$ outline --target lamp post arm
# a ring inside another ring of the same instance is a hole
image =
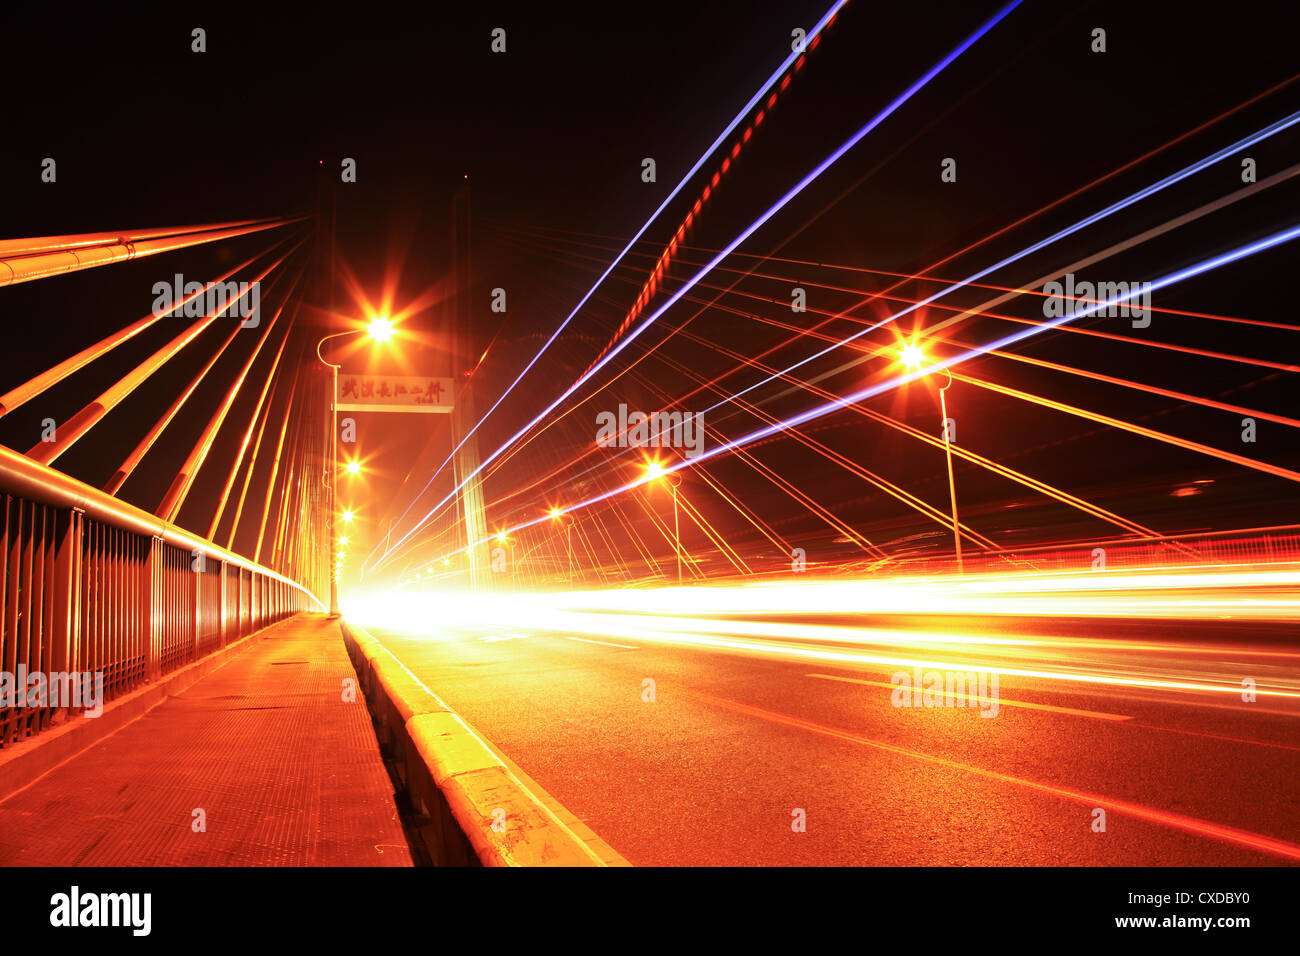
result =
[[[316,349],[316,353],[320,362],[324,365],[338,369],[342,366],[326,361],[321,353],[321,348],[329,339],[350,335],[359,334],[365,330],[362,329],[351,329],[340,332],[328,334],[319,340]]]

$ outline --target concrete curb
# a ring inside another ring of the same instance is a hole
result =
[[[27,787],[48,772],[115,733],[170,697],[181,693],[200,679],[228,662],[231,657],[265,637],[277,628],[295,620],[296,614],[246,636],[191,663],[154,682],[106,703],[99,718],[74,717],[36,736],[0,750],[0,801]]]
[[[604,861],[512,773],[475,732],[386,648],[362,628],[341,621],[346,646],[374,716],[382,747],[394,758],[413,805],[430,821],[419,829],[435,865],[534,866],[605,866]]]

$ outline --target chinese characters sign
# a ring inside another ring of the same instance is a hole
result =
[[[375,375],[340,375],[338,381],[338,410],[343,411],[417,412],[446,413],[452,412],[452,379],[445,378]]]

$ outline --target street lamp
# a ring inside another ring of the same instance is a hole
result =
[[[572,544],[571,538],[572,530],[572,522],[567,520],[564,524],[566,529],[566,548],[568,564],[568,580],[569,586],[572,590],[574,574]],[[549,512],[550,516],[553,521],[560,521],[563,517],[563,512],[557,507],[552,507]]]
[[[394,324],[386,317],[380,316],[374,318],[368,325],[366,330],[370,337],[379,342],[387,342],[393,337],[395,330]]]
[[[682,555],[681,551],[677,489],[683,479],[675,472],[667,472],[659,461],[653,460],[648,463],[646,470],[646,481],[652,481],[666,477],[668,481],[672,494],[674,518],[674,542],[677,570],[677,582],[680,587],[682,583]]]
[[[503,545],[506,549],[506,566],[505,571],[513,583],[516,574],[514,556],[515,544],[505,531],[500,531],[495,536],[495,541],[499,548]],[[495,548],[492,554],[492,570],[497,573]]]
[[[955,553],[958,573],[964,573],[961,541],[958,520],[958,511],[951,451],[951,437],[946,407],[946,391],[952,386],[953,381],[950,370],[945,366],[943,370],[947,377],[947,383],[939,389],[941,408],[941,434],[945,450],[952,516]],[[921,347],[914,343],[906,343],[901,353],[901,360],[912,369],[919,369],[924,362],[924,353]]]
[[[335,567],[330,579],[330,607],[328,619],[336,619],[340,617],[338,601],[338,580],[340,568],[338,557],[336,534],[337,503],[336,478],[338,471],[338,420],[337,416],[338,376],[340,365],[326,361],[321,353],[321,347],[330,339],[367,332],[375,341],[388,341],[393,336],[393,324],[385,317],[377,317],[364,329],[351,329],[327,335],[319,340],[316,350],[319,361],[331,369],[332,387],[330,408],[331,412],[331,468],[328,486],[330,494],[329,510],[330,516],[329,534],[331,545],[331,555]],[[348,473],[354,475],[360,472],[360,464],[354,460],[348,463]]]

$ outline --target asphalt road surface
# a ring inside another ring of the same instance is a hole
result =
[[[429,598],[428,621],[415,628],[370,627],[370,631],[488,740],[634,865],[1290,865],[1300,860],[1300,700],[1291,695],[1300,661],[1292,624],[1267,623],[898,616],[852,620],[852,641],[808,637],[795,623],[788,634],[769,615],[754,625],[696,615],[676,629],[636,631],[439,625],[436,598]],[[944,675],[981,668],[1000,669],[995,704],[990,677],[937,702],[898,689],[899,660],[916,658]],[[1239,674],[1282,692],[1243,700]]]

